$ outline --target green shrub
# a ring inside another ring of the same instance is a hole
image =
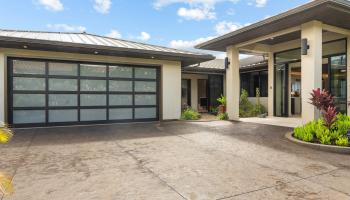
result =
[[[298,127],[294,129],[294,136],[299,139],[306,142],[311,142],[313,140],[314,136],[311,128],[309,127],[311,126],[305,126],[301,127]]]
[[[217,117],[218,117],[219,120],[228,120],[229,118],[227,113],[219,113]]]
[[[330,134],[323,134],[320,139],[319,139],[321,144],[328,145],[332,144],[331,143],[331,138]]]
[[[191,108],[189,108],[185,109],[182,113],[182,114],[181,118],[185,120],[197,120],[201,118],[199,117],[201,117],[199,113],[195,111]]]
[[[336,143],[337,146],[349,146],[349,139],[346,137],[341,137],[337,139],[335,143]]]

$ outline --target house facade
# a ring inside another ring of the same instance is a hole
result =
[[[226,94],[228,101],[227,109],[230,119],[239,119],[239,101],[241,80],[239,54],[241,53],[265,56],[268,60],[268,112],[270,116],[285,117],[300,115],[304,123],[317,118],[319,114],[309,102],[311,91],[316,88],[322,88],[330,91],[334,98],[335,104],[339,112],[348,113],[349,89],[349,71],[350,61],[349,57],[350,25],[350,1],[342,0],[315,0],[286,12],[274,16],[198,45],[197,48],[202,49],[226,52],[230,63],[226,72]]]
[[[181,79],[182,67],[214,59],[211,55],[200,54],[157,46],[116,39],[83,33],[65,33],[22,31],[0,30],[0,121],[7,123],[15,127],[49,126],[90,124],[168,120],[179,119],[181,114]]]

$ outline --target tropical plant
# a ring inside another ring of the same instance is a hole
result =
[[[325,110],[323,112],[324,125],[330,130],[332,127],[332,126],[335,122],[337,118],[336,117],[337,115],[336,108],[331,106],[327,106],[329,107]]]
[[[349,138],[347,137],[341,137],[336,141],[336,145],[341,146],[349,146]]]
[[[240,100],[239,109],[239,113],[240,117],[253,117],[254,115],[254,106],[248,99],[248,93],[247,91],[243,89],[241,93]]]
[[[306,142],[311,142],[313,140],[314,136],[312,130],[310,126],[305,126],[303,127],[298,127],[294,129],[294,136],[299,139]]]
[[[221,95],[217,100],[220,104],[220,105],[225,106],[227,105],[227,100],[225,96]]]
[[[0,192],[4,194],[4,195],[11,194],[13,193],[12,178],[5,174],[0,172]],[[11,139],[13,135],[12,131],[9,129],[7,125],[2,125],[0,128],[0,143],[3,144],[8,143]]]
[[[199,113],[191,108],[189,108],[185,109],[182,113],[182,114],[181,118],[185,120],[197,120],[201,118],[199,117],[201,117]]]
[[[229,118],[228,114],[226,113],[219,113],[217,117],[218,117],[219,120],[228,120]]]
[[[328,107],[334,107],[333,98],[328,91],[324,90],[322,90],[319,88],[312,90],[312,93],[310,93],[311,97],[310,99],[311,101],[310,103],[316,107],[320,111],[328,109]]]

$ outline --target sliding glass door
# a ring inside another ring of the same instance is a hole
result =
[[[275,105],[274,103],[275,109],[275,116],[280,117],[288,117],[288,64],[276,64],[275,69]]]
[[[329,58],[330,66],[330,91],[331,93],[334,97],[334,102],[339,112],[346,113],[347,109],[347,74],[346,55],[340,55],[338,56],[333,56]]]

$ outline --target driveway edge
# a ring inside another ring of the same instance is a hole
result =
[[[333,146],[329,145],[318,144],[305,142],[297,139],[292,136],[293,132],[287,132],[289,133],[285,134],[285,137],[292,142],[296,143],[296,144],[311,148],[318,150],[335,153],[344,154],[350,154],[350,147]]]

